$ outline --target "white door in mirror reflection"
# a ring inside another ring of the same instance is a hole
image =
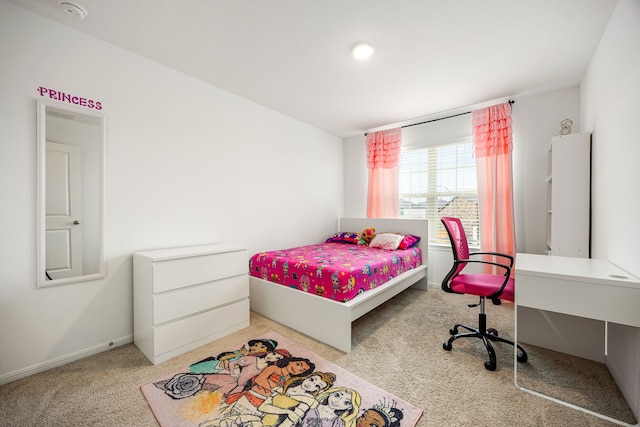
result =
[[[46,234],[46,273],[49,280],[78,276],[83,275],[82,225],[81,174],[81,148],[76,146],[47,141],[46,146]]]

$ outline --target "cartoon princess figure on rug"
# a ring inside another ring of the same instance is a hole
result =
[[[276,350],[257,356],[250,355],[246,356],[242,356],[229,362],[229,373],[224,372],[204,375],[204,379],[205,383],[217,386],[217,391],[220,395],[224,396],[242,391],[244,387],[251,379],[255,377],[267,367],[275,364],[276,362],[285,358],[290,358],[291,354],[285,349],[276,349]]]
[[[306,413],[311,408],[317,407],[318,403],[316,397],[319,393],[332,387],[337,377],[332,373],[315,372],[307,376],[301,377],[294,377],[287,381],[282,389],[278,389],[274,388],[272,395],[260,405],[258,409],[264,414],[261,421],[262,426],[282,426],[288,424],[292,425],[298,422]]]
[[[245,344],[238,350],[222,353],[215,357],[211,357],[195,363],[189,366],[190,373],[197,374],[213,374],[223,372],[229,373],[229,366],[230,362],[244,356],[259,356],[275,350],[278,344],[276,341],[269,339],[256,339],[248,341],[248,348]]]
[[[396,402],[395,401],[389,402],[384,401],[379,404],[375,405],[371,408],[365,410],[357,419],[356,423],[357,427],[399,427],[404,416],[403,411],[395,406]]]
[[[321,393],[317,396],[318,405],[314,408],[309,409],[298,424],[289,424],[286,419],[281,425],[283,427],[293,427],[294,425],[302,427],[356,427],[356,419],[361,401],[361,397],[359,393],[353,389],[342,387],[336,387]]]
[[[278,361],[273,365],[268,366],[255,377],[247,383],[244,390],[236,393],[232,393],[225,396],[225,406],[220,410],[221,417],[202,424],[204,426],[220,426],[224,427],[241,425],[252,426],[259,426],[263,414],[258,408],[272,393],[275,388],[282,387],[290,378],[298,376],[307,376],[315,370],[315,366],[309,359],[294,357],[290,357]]]

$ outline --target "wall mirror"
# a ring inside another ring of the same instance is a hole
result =
[[[57,102],[38,100],[37,105],[37,287],[44,287],[104,278],[106,274],[103,253],[103,229],[106,117],[91,111],[85,111]]]

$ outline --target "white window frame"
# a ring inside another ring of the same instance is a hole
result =
[[[472,143],[469,138],[456,143],[403,149],[402,155],[423,153],[427,154],[426,170],[419,167],[413,171],[407,161],[401,161],[400,170],[400,207],[399,218],[406,218],[429,219],[429,244],[442,245],[451,245],[440,219],[440,209],[444,207],[438,207],[438,199],[447,198],[453,199],[459,196],[468,209],[477,211],[477,187],[475,177],[475,160],[472,153]],[[439,149],[454,146],[459,147],[466,150],[466,154],[470,155],[472,162],[465,156],[467,164],[461,164],[456,156],[456,166],[439,168],[436,158]],[[463,212],[455,211],[443,212],[444,216],[456,216],[462,219],[470,246],[478,247],[480,243],[479,226],[479,219],[476,214],[471,220],[467,220]],[[447,170],[454,170],[454,179],[456,187],[452,190],[439,188],[438,183],[438,174]],[[473,170],[473,189],[457,189],[462,169]],[[412,209],[406,207],[407,201],[424,201],[424,208],[418,207]],[[471,201],[470,206],[466,201]],[[424,180],[426,176],[426,186]]]

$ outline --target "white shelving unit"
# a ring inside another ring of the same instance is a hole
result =
[[[220,244],[137,252],[133,254],[134,280],[134,343],[154,365],[236,331],[249,325],[249,284],[247,251],[244,247]]]
[[[548,152],[547,199],[547,250],[550,255],[590,258],[590,207],[591,133],[581,133],[560,136],[552,138]]]

